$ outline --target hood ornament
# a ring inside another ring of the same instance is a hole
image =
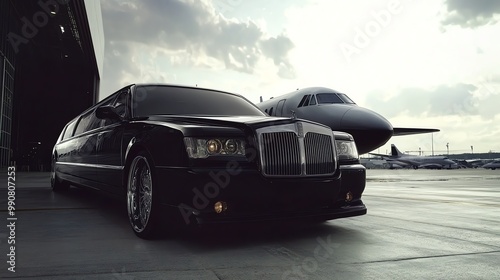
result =
[[[296,117],[297,119],[296,114],[294,110],[290,110],[292,115],[291,117],[292,119],[296,119]]]

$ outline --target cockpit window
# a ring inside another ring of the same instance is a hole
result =
[[[297,107],[307,106],[307,102],[309,97],[309,95],[305,95],[301,100],[298,106]]]
[[[317,104],[316,100],[315,95],[312,95],[309,101],[309,105],[316,105]]]
[[[342,93],[339,93],[337,94],[345,103],[350,104],[355,104],[355,102],[350,99],[346,94]]]
[[[308,106],[309,101],[310,97],[310,95],[307,95],[305,100],[303,106]]]
[[[341,103],[339,104],[345,103],[337,94],[333,93],[321,93],[316,95],[317,100],[318,104],[326,104]]]
[[[301,107],[306,106],[320,104],[355,104],[346,94],[340,93],[318,93],[320,94],[312,95],[304,95],[299,104],[297,107]]]

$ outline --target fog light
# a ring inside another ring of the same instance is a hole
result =
[[[353,194],[349,191],[346,195],[345,200],[347,202],[351,202],[353,198]]]
[[[214,204],[214,209],[217,214],[223,213],[222,212],[227,210],[227,205],[226,203],[222,201],[219,201]]]

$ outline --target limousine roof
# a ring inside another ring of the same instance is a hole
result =
[[[214,89],[213,88],[199,87],[197,85],[193,86],[179,84],[163,83],[135,83],[124,87],[122,88],[125,88],[133,86],[158,86],[177,87],[188,88],[206,90],[236,95],[241,96],[243,95],[237,93],[220,90]]]

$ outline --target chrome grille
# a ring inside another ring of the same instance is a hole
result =
[[[301,163],[299,142],[297,136],[294,132],[276,132],[274,133],[263,133],[261,138],[263,149],[262,153],[265,160],[264,173],[270,175],[301,175]]]
[[[334,156],[332,144],[331,136],[312,132],[308,132],[305,136],[304,143],[305,148],[306,170],[306,174],[312,175],[333,173],[335,171]]]
[[[291,177],[306,176],[331,175],[335,173],[337,167],[336,158],[336,153],[334,146],[333,134],[330,128],[305,122],[294,122],[296,123],[282,125],[265,127],[257,129],[259,143],[262,172],[265,176],[275,176],[280,177],[293,176]]]

